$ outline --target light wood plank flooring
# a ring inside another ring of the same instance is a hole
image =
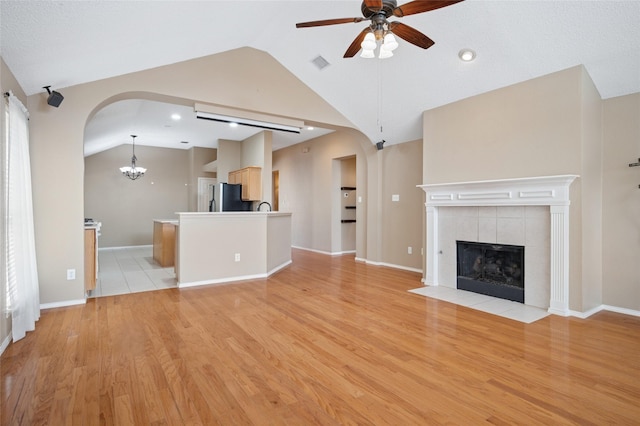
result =
[[[407,292],[419,286],[419,274],[354,262],[353,256],[332,257],[294,250],[293,264],[268,279],[179,290],[171,289],[90,299],[85,306],[44,310],[36,329],[24,339],[9,346],[0,359],[1,425],[71,424],[204,425],[284,424],[303,425],[372,424],[379,425],[444,424],[524,424],[637,425],[640,421],[640,318],[604,312],[585,320],[549,316],[530,325]]]

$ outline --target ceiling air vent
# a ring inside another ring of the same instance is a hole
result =
[[[320,55],[313,59],[312,62],[319,70],[321,70],[329,65],[330,65],[328,61]]]

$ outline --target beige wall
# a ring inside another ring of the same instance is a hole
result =
[[[423,139],[424,143],[423,162],[424,183],[428,184],[567,174],[581,174],[580,152],[581,136],[581,66],[567,70],[466,99],[425,112],[423,119]]]
[[[422,222],[422,213],[424,209],[424,191],[415,186],[422,184],[422,140],[387,146],[380,152],[383,157],[382,220],[383,224],[382,233],[382,256],[383,262],[406,267],[422,271],[423,257],[421,253],[423,241]],[[399,195],[399,202],[392,201],[392,195]],[[412,254],[408,254],[408,247],[412,247]]]
[[[176,212],[189,211],[188,204],[191,150],[137,146],[136,153],[139,165],[147,168],[146,176],[134,181],[125,178],[119,171],[119,167],[126,165],[131,157],[131,144],[125,144],[85,158],[84,191],[84,215],[102,223],[101,235],[99,239],[100,248],[145,245],[150,245],[153,241],[153,219],[177,220]]]
[[[581,303],[578,310],[587,311],[602,305],[602,287],[603,283],[602,266],[602,162],[603,143],[602,138],[602,100],[593,82],[584,67],[580,67],[581,73],[581,126],[581,167],[580,176],[581,204],[580,208],[582,216],[580,233],[582,242],[581,251],[582,257],[581,286],[574,286],[581,289]]]
[[[27,105],[27,98],[24,92],[16,80],[13,74],[2,59],[0,57],[0,93],[4,94],[10,90],[24,105]],[[8,338],[11,331],[11,317],[6,317],[5,313],[4,305],[6,298],[5,286],[0,282],[0,345]],[[6,103],[3,96],[0,104],[0,133],[3,145],[5,142],[5,123]],[[0,164],[3,175],[4,171],[5,158],[3,157],[4,147],[0,153]],[[1,205],[2,201],[0,199],[0,207],[3,212],[5,207]],[[1,228],[0,232],[3,232]]]
[[[415,141],[389,146],[379,151],[357,132],[343,131],[273,152],[273,169],[279,171],[280,181],[280,210],[292,212],[293,246],[333,253],[352,250],[345,240],[351,238],[349,232],[356,231],[355,248],[357,258],[377,263],[382,263],[418,270],[422,269],[422,232],[423,192],[415,187],[422,182],[422,141]],[[356,190],[351,193],[357,207],[355,225],[341,223],[343,191],[339,190],[340,186],[356,186]],[[400,202],[391,202],[392,193],[400,195]],[[413,254],[407,254],[408,246],[413,248]],[[361,143],[368,143],[367,149],[362,149]],[[349,176],[349,180],[342,180],[343,175]],[[356,171],[352,178],[350,170]],[[353,231],[344,229],[353,226]]]
[[[368,167],[362,146],[370,143],[361,133],[350,130],[341,130],[294,146],[278,150],[273,153],[273,170],[279,170],[279,189],[280,211],[292,213],[292,244],[297,247],[332,253],[339,252],[340,241],[340,216],[332,213],[340,193],[340,184],[339,175],[340,165],[335,166],[334,161],[347,157],[355,156],[357,174],[354,185],[358,188],[354,196],[362,196],[363,203],[358,205],[356,223],[357,244],[356,253],[358,257],[367,258],[364,245],[366,230],[365,226],[367,205],[367,189]],[[339,203],[336,212],[340,210]]]
[[[352,125],[343,116],[265,52],[249,48],[242,48],[232,51],[80,85],[57,89],[66,97],[59,109],[47,106],[45,93],[28,96],[28,106],[31,116],[31,136],[36,238],[42,303],[66,303],[85,299],[81,278],[71,282],[66,280],[66,269],[76,269],[78,278],[83,276],[83,239],[82,224],[84,216],[83,150],[85,125],[96,111],[115,101],[133,98],[143,98],[188,105],[198,102],[220,105],[300,119],[327,127]]]
[[[640,311],[640,187],[640,167],[629,167],[628,164],[637,162],[640,155],[640,93],[609,99],[603,101],[603,134],[604,144],[603,167],[603,273],[604,277],[603,292],[603,304]]]
[[[246,139],[241,142],[241,155],[240,168],[252,166],[261,167],[262,179],[262,197],[261,201],[272,202],[272,143],[273,131],[264,131]],[[254,207],[257,207],[257,203],[254,203]]]
[[[179,215],[177,269],[178,270],[178,287],[217,283],[264,277],[291,262],[290,220],[292,215],[284,213],[225,212],[223,213],[187,213]],[[236,254],[240,259],[236,261]]]

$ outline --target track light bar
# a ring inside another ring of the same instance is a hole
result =
[[[271,130],[275,130],[296,133],[300,133],[302,126],[283,124],[238,117],[196,110],[196,118],[228,123],[232,123]]]

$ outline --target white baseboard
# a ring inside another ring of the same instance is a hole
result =
[[[292,248],[322,254],[332,256],[338,256],[348,254],[356,254],[355,250],[351,251],[330,252],[319,250],[313,249],[297,246],[292,246]]]
[[[134,249],[147,248],[151,248],[154,246],[152,245],[137,245],[135,246],[130,246],[110,247],[99,247],[98,251],[123,250],[126,249]]]
[[[640,311],[636,310],[608,305],[601,305],[599,306],[584,312],[576,311],[570,311],[570,315],[583,319],[585,319],[601,311],[607,311],[624,314],[632,316],[640,317]]]
[[[264,274],[259,274],[240,276],[226,278],[207,280],[188,282],[178,282],[177,286],[179,289],[206,285],[213,285],[226,284],[239,281],[260,279],[268,277],[266,273]]]
[[[73,300],[65,301],[50,303],[40,304],[40,309],[43,310],[55,308],[72,306],[86,304],[86,299],[80,299],[78,300]]]
[[[423,273],[422,269],[421,269],[394,264],[383,262],[370,261],[370,260],[360,258],[356,258],[356,261],[360,261],[371,265],[378,266],[382,266],[391,268],[404,270],[412,272]],[[420,281],[424,282],[424,280]]]
[[[10,331],[9,334],[0,345],[0,356],[1,356],[9,345],[12,339],[12,334]]]
[[[289,261],[285,262],[282,264],[277,266],[271,270],[267,272],[267,276],[269,276],[275,273],[293,263],[292,262],[290,259]]]

